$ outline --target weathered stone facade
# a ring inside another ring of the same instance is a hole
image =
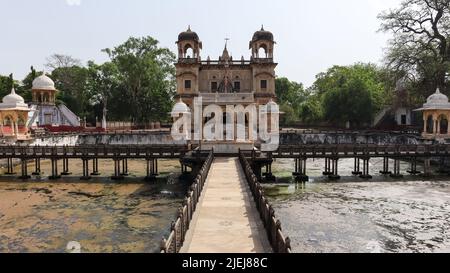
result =
[[[176,63],[177,93],[188,106],[192,109],[193,105],[193,99],[199,96],[203,96],[203,103],[207,105],[213,102],[220,105],[239,104],[247,105],[255,103],[258,105],[267,104],[271,99],[275,99],[275,69],[277,65],[274,61],[273,54],[275,42],[273,38],[273,34],[262,29],[256,32],[250,42],[251,56],[249,60],[245,60],[243,56],[239,60],[235,60],[230,56],[226,44],[222,55],[216,60],[212,60],[209,56],[206,60],[202,60],[200,55],[203,45],[198,35],[189,28],[187,31],[180,33],[177,43],[178,47],[178,62]]]

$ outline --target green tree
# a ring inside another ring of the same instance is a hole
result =
[[[151,37],[137,38],[132,37],[122,44],[112,49],[104,49],[103,51],[107,53],[111,60],[116,66],[119,72],[119,76],[127,95],[131,101],[131,105],[132,119],[137,122],[141,122],[167,120],[175,92],[175,69],[173,65],[175,61],[175,56],[169,49],[158,47],[159,42]]]
[[[398,8],[390,10],[379,15],[382,22],[381,30],[387,32],[391,32],[395,35],[390,42],[386,57],[386,62],[389,68],[399,72],[408,74],[415,79],[417,92],[423,98],[435,91],[437,86],[444,90],[448,87],[448,83],[447,74],[450,70],[450,0],[404,0]]]
[[[306,94],[304,88],[302,84],[290,80],[284,77],[280,78],[277,78],[275,84],[275,89],[278,100],[280,106],[280,110],[284,113],[281,119],[281,125],[295,125],[299,120],[299,107],[302,102],[306,100]]]
[[[322,122],[323,120],[323,114],[321,97],[319,95],[315,94],[310,94],[307,99],[307,100],[302,103],[299,108],[299,117],[302,122],[306,124],[317,124]]]
[[[11,78],[6,76],[0,75],[0,99],[4,97],[5,96],[10,93],[11,89]]]
[[[103,109],[105,106],[108,111],[108,119],[112,119],[118,121],[123,120],[130,116],[132,107],[129,103],[130,101],[127,96],[121,96],[122,92],[119,71],[114,63],[109,62],[99,65],[91,61],[88,64],[89,77],[88,78],[88,91],[90,99],[90,104],[95,116],[101,118],[103,117]]]
[[[81,117],[85,117],[90,115],[89,108],[89,102],[88,85],[87,87],[88,79],[88,69],[84,67],[78,66],[73,66],[71,67],[63,67],[57,68],[52,71],[51,76],[55,84],[56,88],[60,91],[57,98],[59,103],[63,103],[76,114]]]
[[[386,103],[386,98],[385,93],[387,89],[382,77],[382,70],[371,64],[356,64],[354,65],[345,67],[341,66],[335,66],[329,69],[326,73],[322,73],[317,76],[317,79],[312,88],[313,94],[320,97],[323,110],[323,116],[325,120],[331,123],[341,126],[350,121],[353,126],[363,126],[371,123],[374,116]],[[313,109],[315,113],[319,112],[315,103],[309,105],[302,110],[307,113]]]
[[[33,66],[31,66],[30,71],[30,73],[22,80],[22,84],[21,85],[17,87],[17,92],[23,97],[26,102],[31,102],[32,100],[32,93],[31,95],[32,84],[33,80],[40,74],[43,74],[36,71]]]

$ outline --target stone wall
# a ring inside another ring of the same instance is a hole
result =
[[[175,144],[182,145],[186,143],[182,141],[174,141],[169,133],[153,133],[149,134],[109,134],[87,135],[54,136],[43,137],[35,139],[30,145],[50,146],[59,145],[59,146],[66,145],[72,146],[77,145],[101,145],[105,144],[112,145],[173,145]]]
[[[282,145],[303,145],[310,144],[314,145],[327,144],[378,144],[376,145],[402,144],[413,145],[422,143],[419,135],[410,135],[398,133],[377,133],[345,132],[343,133],[316,133],[318,134],[310,133],[303,134],[293,133],[285,133],[281,134],[280,141]]]

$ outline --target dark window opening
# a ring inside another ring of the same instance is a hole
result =
[[[267,89],[267,80],[261,80],[261,89]]]
[[[402,115],[401,118],[401,125],[406,125],[407,123],[407,116],[406,115]]]
[[[234,82],[234,91],[239,92],[241,89],[241,83],[239,81],[235,81],[237,82]]]
[[[185,80],[185,89],[191,89],[191,80]]]
[[[218,88],[218,83],[216,82],[211,82],[211,91],[213,92],[217,92]]]

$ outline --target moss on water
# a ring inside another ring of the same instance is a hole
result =
[[[81,242],[82,252],[96,253],[101,252],[157,252],[162,237],[168,235],[170,223],[175,217],[177,209],[181,204],[187,188],[187,184],[177,181],[177,171],[178,161],[162,161],[159,167],[166,176],[153,183],[145,183],[139,178],[131,177],[120,183],[113,182],[107,177],[99,177],[87,182],[82,182],[76,177],[68,177],[56,182],[36,179],[24,182],[3,177],[0,183],[0,223],[1,237],[0,252],[66,252],[67,243],[73,241]],[[146,171],[141,162],[129,162],[130,170],[139,177]],[[77,169],[75,165],[71,170],[77,176]],[[109,169],[106,163],[102,168]]]

